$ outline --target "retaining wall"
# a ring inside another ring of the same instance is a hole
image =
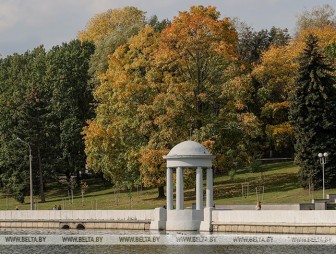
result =
[[[288,234],[292,233],[299,234],[336,234],[336,220],[335,211],[327,210],[314,210],[308,211],[282,210],[262,211],[264,210],[256,211],[247,211],[213,210],[212,215],[212,223],[213,231],[218,232],[239,232],[262,233],[284,233]]]
[[[300,204],[262,204],[262,210],[300,210]],[[216,209],[229,210],[256,210],[256,205],[216,205]]]
[[[149,229],[151,221],[155,219],[154,210],[59,210],[45,210],[31,211],[27,210],[19,211],[13,210],[15,211],[0,211],[0,228],[78,228],[114,229],[138,229],[145,230]]]
[[[81,227],[87,229],[91,228],[98,229],[114,229],[161,230],[166,228],[166,209],[161,208],[157,208],[152,210],[68,210],[54,211],[50,210],[28,211],[0,211],[0,228],[76,228]],[[330,210],[261,210],[227,210],[209,209],[209,221],[205,231],[212,230],[218,232],[235,232],[258,233],[315,234],[336,234],[336,211]]]

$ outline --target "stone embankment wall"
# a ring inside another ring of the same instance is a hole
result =
[[[160,208],[150,210],[70,210],[54,211],[50,210],[28,211],[0,211],[0,228],[44,228],[97,229],[104,229],[149,230],[147,229],[160,230],[165,229],[166,225],[166,209]],[[210,212],[210,218],[213,232],[266,233],[307,234],[336,234],[336,211],[332,210],[259,210],[221,210],[215,209]]]
[[[262,210],[300,210],[300,204],[262,204]],[[236,204],[238,205],[216,205],[216,209],[225,210],[254,210],[256,209],[256,205],[242,205]]]
[[[49,210],[27,211],[24,210],[20,211],[0,211],[0,228],[48,228],[81,229],[88,229],[92,228],[99,229],[134,229],[145,230],[149,229],[151,221],[153,221],[155,216],[154,210],[63,210],[59,211]]]
[[[262,211],[264,210],[255,211],[242,211],[214,210],[212,213],[212,226],[214,232],[235,232],[258,233],[275,233],[298,234],[336,234],[336,220],[335,211],[329,210],[314,210],[310,211],[282,210]]]

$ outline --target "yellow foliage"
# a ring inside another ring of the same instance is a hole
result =
[[[237,34],[230,20],[226,18],[218,20],[219,15],[215,7],[192,6],[189,12],[179,12],[178,17],[175,17],[171,25],[163,30],[161,36],[161,44],[160,49],[157,53],[157,62],[160,63],[170,64],[174,62],[178,63],[187,68],[196,63],[200,65],[207,65],[214,55],[218,55],[232,59],[236,57]]]
[[[231,64],[226,70],[224,75],[231,78],[223,84],[222,95],[224,97],[228,97],[233,98],[234,108],[239,111],[247,110],[247,103],[249,103],[251,98],[251,94],[254,90],[252,83],[252,78],[250,74],[246,73],[243,66],[239,66],[235,64]]]
[[[166,166],[165,168],[166,162],[163,158],[164,155],[168,154],[169,150],[154,150],[146,148],[144,148],[140,151],[141,155],[139,162],[141,163],[140,169],[141,179],[145,187],[153,187],[162,186],[165,184]]]
[[[318,27],[309,28],[303,31],[295,38],[294,45],[297,49],[298,47],[301,52],[304,47],[304,44],[306,37],[310,34],[316,35],[318,39],[318,43],[319,47],[323,48],[323,47],[332,43],[336,41],[336,28],[332,26],[325,26],[316,28]]]
[[[235,104],[235,108],[240,111],[246,108],[246,105],[240,102],[236,102]]]
[[[289,109],[289,102],[287,101],[282,101],[284,102],[272,103],[270,102],[266,103],[262,109],[262,115],[274,118],[276,117],[277,113],[286,112],[286,115]]]
[[[307,35],[311,33],[317,36],[319,40],[319,46],[322,47],[328,45],[336,40],[336,29],[333,27],[328,26],[321,28],[310,28],[301,32],[291,43],[290,45],[277,47],[273,46],[270,49],[263,53],[260,64],[255,67],[252,73],[257,80],[264,85],[262,92],[267,95],[274,93],[283,100],[287,100],[288,94],[294,89],[296,76],[298,68],[298,58],[304,47],[304,42]]]
[[[83,42],[84,41],[89,41],[96,42],[102,39],[109,34],[114,31],[120,29],[124,26],[131,26],[136,24],[143,23],[144,25],[145,19],[144,12],[139,10],[134,7],[127,7],[120,9],[110,9],[103,13],[98,14],[91,18],[86,26],[86,29],[78,33],[78,39]]]
[[[149,64],[151,63],[150,58],[151,53],[156,46],[155,42],[157,34],[153,32],[152,28],[148,27],[140,31],[139,35],[134,37],[130,40],[130,44],[119,47],[109,59],[109,67],[106,72],[100,75],[100,82],[94,92],[94,96],[97,102],[96,112],[96,116],[94,120],[88,122],[88,126],[84,130],[86,150],[88,161],[88,165],[95,170],[102,171],[117,183],[136,177],[139,167],[139,148],[144,145],[144,137],[140,131],[143,115],[137,113],[140,106],[145,105],[150,96],[151,91],[151,87],[148,82],[139,71],[139,69],[150,69]],[[143,123],[148,126],[148,120]],[[137,39],[143,42],[138,44]]]
[[[252,74],[260,83],[264,84],[262,91],[267,95],[274,93],[283,100],[286,100],[289,92],[294,88],[295,80],[298,67],[297,58],[300,52],[300,51],[295,49],[290,45],[288,46],[272,47],[262,55],[261,64],[255,67]]]
[[[261,115],[268,118],[266,119],[274,125],[268,124],[266,130],[266,131],[270,139],[272,139],[278,147],[285,146],[292,142],[288,141],[292,138],[292,132],[290,124],[288,121],[288,114],[289,104],[288,99],[291,92],[295,89],[298,70],[298,59],[304,48],[306,38],[309,34],[313,34],[317,36],[319,40],[319,46],[323,48],[336,40],[336,28],[329,26],[325,26],[323,27],[311,27],[300,32],[297,37],[293,39],[289,45],[285,46],[273,46],[263,53],[260,64],[254,67],[252,74],[262,86],[257,93],[261,101],[262,109]]]
[[[211,140],[208,139],[208,140],[202,142],[203,145],[207,148],[210,153],[213,153],[214,148],[215,144],[215,141]]]
[[[259,134],[259,128],[260,124],[259,119],[252,113],[247,113],[249,112],[245,113],[238,114],[238,120],[242,129],[244,130],[244,133],[246,133],[250,135],[251,136],[255,136]]]
[[[293,135],[293,131],[291,126],[289,122],[284,122],[277,125],[267,125],[266,128],[266,133],[269,137],[270,138],[275,141],[275,145],[278,147],[280,147],[289,143],[288,141],[292,139]]]

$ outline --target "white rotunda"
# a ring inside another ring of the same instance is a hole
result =
[[[202,228],[208,232],[211,222],[209,216],[211,217],[211,210],[213,206],[213,180],[212,161],[214,157],[202,144],[192,141],[184,141],[172,148],[168,155],[162,157],[167,160],[167,185],[166,189],[167,205],[167,215],[166,230],[202,230]],[[183,172],[185,168],[196,169],[196,207],[191,209],[184,209],[184,193]],[[206,204],[205,209],[203,206],[203,169],[206,169]],[[176,170],[176,209],[174,209],[173,200],[173,170]]]

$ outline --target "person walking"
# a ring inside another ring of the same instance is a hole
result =
[[[262,202],[258,201],[256,206],[256,210],[261,210],[261,203]]]

